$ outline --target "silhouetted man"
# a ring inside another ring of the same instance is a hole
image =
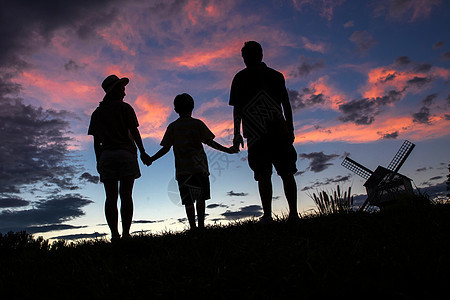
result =
[[[229,104],[234,107],[233,111],[234,123],[234,138],[233,143],[234,147],[244,146],[242,137],[240,133],[241,122],[242,120],[243,136],[247,138],[248,152],[248,163],[254,173],[254,177],[257,182],[264,213],[261,221],[272,221],[272,185],[271,178],[273,165],[283,182],[284,191],[289,205],[289,220],[298,220],[297,203],[297,187],[294,175],[297,171],[296,165],[297,153],[293,146],[294,138],[294,132],[292,112],[285,84],[284,76],[279,72],[266,66],[262,61],[263,54],[261,45],[254,41],[247,41],[242,49],[242,55],[246,68],[237,73],[232,81]]]

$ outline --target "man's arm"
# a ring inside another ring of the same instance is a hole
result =
[[[101,148],[100,141],[94,136],[93,135],[94,139],[94,150],[96,158],[97,163],[98,163],[100,158],[101,152]]]
[[[239,150],[239,145],[241,145],[241,147],[244,147],[244,141],[242,136],[240,132],[241,122],[242,118],[240,114],[240,112],[235,106],[233,109],[234,129],[233,147]]]
[[[294,142],[295,138],[293,122],[293,116],[292,109],[290,103],[288,94],[286,88],[284,84],[284,80],[283,78],[283,83],[284,89],[282,97],[281,105],[282,105],[284,116],[285,118],[288,131],[291,136],[292,143]]]

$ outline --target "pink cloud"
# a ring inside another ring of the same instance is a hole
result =
[[[134,105],[140,125],[139,129],[143,138],[149,137],[154,138],[160,140],[165,132],[166,127],[168,118],[172,111],[171,107],[157,100],[156,101],[157,97],[145,95],[139,95],[134,102]]]
[[[339,6],[343,4],[346,0],[292,0],[295,8],[300,11],[302,11],[304,6],[308,6],[307,5],[311,6],[315,9],[319,10],[319,12],[320,16],[325,18],[329,20],[330,22],[334,14],[334,9]]]
[[[20,77],[16,78],[16,82],[23,86],[23,93],[27,96],[33,98],[37,98],[41,100],[45,107],[52,107],[56,103],[60,104],[65,107],[77,108],[84,107],[86,102],[90,102],[92,98],[101,93],[98,84],[90,84],[78,81],[59,78],[54,78],[48,77],[35,70],[33,71],[24,71]]]
[[[213,64],[216,60],[229,58],[236,55],[236,49],[240,49],[242,42],[235,40],[233,42],[215,46],[219,48],[208,50],[200,50],[194,49],[180,56],[172,58],[171,61],[181,66],[184,66],[190,68],[195,68],[199,67],[206,66]]]
[[[322,42],[318,42],[314,43],[310,42],[308,38],[304,37],[301,37],[302,42],[305,49],[315,52],[325,53],[326,51],[326,44]]]
[[[319,126],[311,124],[302,126],[296,130],[296,143],[344,142],[355,143],[363,143],[376,141],[381,139],[384,133],[398,132],[399,138],[405,138],[413,140],[425,140],[442,137],[448,135],[449,121],[445,119],[445,114],[431,117],[431,125],[414,123],[412,116],[386,116],[382,118],[378,118],[369,126],[362,126],[352,123],[332,124]]]
[[[387,91],[392,90],[394,87],[398,92],[407,88],[408,92],[421,92],[424,88],[420,86],[411,86],[410,82],[418,78],[423,78],[429,81],[433,79],[438,78],[445,80],[448,80],[450,74],[449,70],[437,67],[432,67],[428,73],[420,72],[416,72],[412,70],[404,71],[397,69],[394,67],[380,67],[369,70],[367,84],[361,89],[363,97],[370,98],[383,97]]]
[[[341,92],[330,83],[328,76],[322,76],[317,81],[310,83],[310,89],[314,90],[316,94],[322,94],[326,97],[327,101],[326,105],[330,108],[334,110],[339,110],[339,105],[343,104],[347,98],[345,94]]]
[[[408,17],[410,22],[413,22],[420,19],[424,19],[428,18],[432,10],[436,7],[440,6],[442,2],[441,0],[414,0],[402,1],[392,0],[388,0],[380,3],[376,9],[376,14],[380,14],[387,10],[388,17],[395,19],[403,19],[405,16]]]

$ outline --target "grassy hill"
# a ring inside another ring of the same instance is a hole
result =
[[[13,233],[0,237],[0,287],[4,295],[12,294],[12,299],[37,298],[48,296],[55,298],[90,298],[133,299],[205,297],[209,299],[222,298],[268,298],[340,296],[348,298],[363,297],[367,299],[385,297],[402,299],[432,297],[442,292],[448,293],[446,286],[450,277],[450,204],[419,208],[398,209],[380,213],[364,214],[359,213],[337,214],[304,218],[294,225],[281,220],[268,224],[259,224],[252,220],[221,227],[209,227],[205,231],[193,234],[188,232],[136,236],[128,240],[112,244],[104,240],[98,240],[69,244],[63,241],[50,244],[45,240],[33,238],[25,233]]]

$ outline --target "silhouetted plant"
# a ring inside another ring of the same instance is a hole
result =
[[[319,214],[326,215],[336,213],[347,213],[352,211],[353,205],[353,197],[351,194],[351,187],[347,188],[349,190],[342,193],[339,184],[334,192],[333,190],[330,194],[326,191],[321,191],[317,193],[313,193],[311,197],[315,203],[318,209]]]

